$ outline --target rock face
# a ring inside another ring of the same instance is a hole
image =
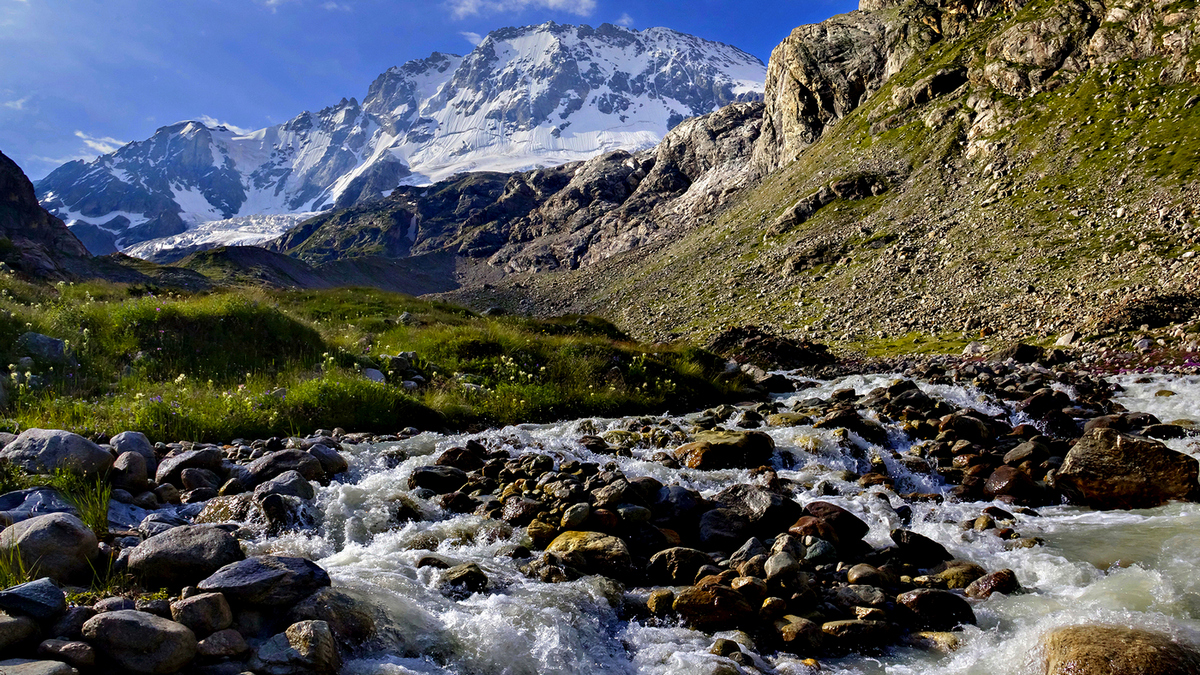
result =
[[[1110,428],[1098,428],[1087,432],[1071,449],[1053,482],[1072,502],[1100,509],[1125,509],[1154,507],[1171,500],[1196,500],[1200,493],[1197,481],[1200,465],[1196,459],[1170,449],[1161,443],[1125,434]]]
[[[174,589],[193,584],[205,579],[225,566],[243,559],[244,555],[237,540],[226,531],[212,526],[199,525],[175,527],[149,538],[133,549],[129,557],[129,570],[139,576],[149,588],[165,587]]]
[[[106,471],[114,464],[111,454],[79,435],[59,430],[27,429],[0,451],[0,459],[5,459],[31,473],[53,474],[56,469],[72,470],[87,475],[96,475]]]
[[[51,215],[38,204],[33,185],[18,166],[8,157],[0,153],[0,235],[13,246],[2,255],[2,261],[13,268],[36,277],[55,280],[69,278],[72,261],[90,257],[87,250],[59,219]]]
[[[127,672],[151,675],[163,675],[176,672],[191,662],[197,652],[197,640],[192,631],[181,624],[144,612],[133,610],[122,610],[98,614],[83,625],[83,635],[96,649],[102,659]]]
[[[70,583],[90,578],[91,570],[90,562],[98,555],[98,541],[94,533],[76,516],[64,513],[53,513],[31,518],[17,523],[0,532],[0,551],[6,551],[15,546],[26,568],[36,576],[47,576],[61,583]]]
[[[1099,626],[1073,626],[1057,629],[1042,638],[1046,656],[1046,675],[1181,675],[1200,672],[1200,653],[1194,648],[1177,643],[1167,636],[1142,630],[1123,627]]]

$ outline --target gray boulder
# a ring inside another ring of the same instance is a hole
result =
[[[303,558],[276,556],[257,556],[227,565],[197,585],[200,590],[208,592],[220,592],[234,605],[255,605],[272,606],[291,605],[332,584],[327,572],[313,562]]]
[[[0,593],[0,609],[11,615],[25,615],[42,622],[51,621],[64,613],[67,607],[65,593],[50,579],[44,578],[8,588]]]
[[[49,366],[76,366],[77,362],[73,354],[68,351],[64,341],[34,332],[26,332],[18,338],[15,345],[17,353],[32,357],[38,365]]]
[[[57,469],[69,470],[91,476],[106,472],[113,464],[112,455],[84,437],[63,430],[27,429],[0,451],[0,457],[30,473],[51,474]]]
[[[246,483],[247,487],[253,487],[278,476],[288,471],[296,471],[307,480],[315,480],[319,482],[324,482],[326,478],[321,462],[311,454],[297,449],[287,449],[267,454],[252,463],[248,466],[249,475]]]
[[[340,473],[347,471],[349,467],[347,460],[336,450],[322,444],[317,444],[308,448],[307,452],[316,458],[320,463],[326,475],[331,477]]]
[[[0,671],[7,675],[79,675],[79,671],[67,664],[59,661],[49,660],[9,659],[0,662]]]
[[[236,539],[223,529],[204,525],[175,527],[165,532],[152,536],[133,549],[129,559],[129,570],[140,578],[148,588],[165,587],[175,589],[194,584],[227,565],[241,560],[245,557]]]
[[[83,635],[99,654],[100,658],[127,672],[149,675],[163,675],[181,670],[192,661],[197,652],[197,641],[193,632],[184,625],[148,613],[135,610],[123,610],[98,614],[83,625]]]
[[[37,622],[28,616],[10,616],[0,615],[0,653],[10,653],[16,651],[25,651],[39,640],[41,631]]]
[[[215,448],[205,448],[201,449],[179,452],[165,457],[158,465],[155,476],[156,483],[170,483],[177,486],[181,484],[181,474],[184,469],[192,468],[205,469],[216,472],[220,469],[223,457],[221,451]]]
[[[61,583],[68,583],[89,579],[92,569],[90,562],[98,555],[98,541],[95,534],[76,516],[65,513],[53,513],[34,517],[15,524],[0,532],[0,552],[10,551],[15,545],[26,568],[36,577],[49,577]]]
[[[284,633],[274,636],[260,647],[249,662],[250,670],[263,675],[333,675],[341,669],[341,660],[332,631],[324,621],[304,621],[292,625]]]
[[[288,616],[289,624],[309,620],[317,620],[326,622],[340,644],[358,646],[375,635],[374,608],[366,598],[358,592],[345,589],[324,588],[309,596],[292,608]]]
[[[260,500],[270,494],[293,496],[306,500],[315,498],[316,493],[310,482],[303,477],[300,473],[294,470],[290,470],[282,473],[277,476],[258,485],[254,491],[255,499]]]
[[[134,431],[126,431],[113,436],[108,443],[115,451],[118,456],[127,452],[136,452],[146,460],[148,475],[154,475],[157,467],[157,459],[152,445],[144,434]]]
[[[108,479],[114,488],[126,490],[133,494],[140,494],[148,489],[149,470],[146,460],[139,452],[129,451],[119,455],[114,463]]]
[[[202,637],[230,627],[233,621],[231,608],[223,595],[219,593],[202,593],[171,603],[171,615],[172,619],[188,627],[198,636]]]

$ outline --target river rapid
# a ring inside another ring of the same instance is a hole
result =
[[[318,562],[340,587],[359,592],[376,604],[381,643],[346,662],[343,673],[432,674],[531,674],[627,673],[690,675],[745,672],[732,660],[708,652],[715,636],[684,627],[626,618],[619,608],[623,598],[646,594],[595,575],[557,585],[533,580],[520,573],[521,562],[505,554],[515,545],[527,544],[525,529],[478,516],[452,514],[410,493],[407,480],[416,467],[432,464],[440,452],[474,438],[516,452],[537,451],[559,461],[614,462],[627,477],[650,476],[667,485],[676,483],[710,496],[733,483],[754,481],[749,471],[671,469],[648,458],[656,449],[634,449],[632,458],[593,454],[577,442],[583,434],[625,428],[627,420],[592,419],[545,425],[521,425],[468,436],[425,434],[395,442],[343,446],[351,470],[317,494],[318,529],[259,541],[252,552],[302,555]],[[896,645],[877,655],[856,655],[820,661],[820,672],[850,675],[907,674],[1022,675],[1042,672],[1039,638],[1054,627],[1081,624],[1112,624],[1151,629],[1200,646],[1200,503],[1174,503],[1146,510],[1102,511],[1063,505],[1037,508],[1038,516],[1018,514],[1014,527],[1022,537],[1039,537],[1043,545],[1012,549],[992,533],[963,529],[958,523],[975,517],[992,502],[946,502],[913,502],[910,529],[938,541],[957,558],[977,563],[989,571],[1011,568],[1027,592],[971,602],[979,623],[961,630],[959,648],[947,654]],[[819,498],[847,508],[871,526],[865,541],[878,548],[889,544],[888,531],[902,525],[900,493],[949,491],[937,475],[911,474],[887,452],[879,452],[896,482],[895,490],[840,480],[858,461],[843,454],[833,431],[804,426],[762,427],[776,441],[774,463],[779,477],[814,487],[798,489],[792,497],[802,505]],[[1200,420],[1200,376],[1111,377],[1125,389],[1113,398],[1131,411],[1151,412],[1164,421]],[[438,569],[416,565],[432,553],[454,564],[476,562],[489,578],[489,590],[456,602],[439,592]],[[758,650],[748,635],[736,631],[714,634],[740,642],[761,672],[789,674],[817,672],[795,656]],[[775,397],[784,404],[850,387],[862,395],[895,379],[877,374],[822,382],[801,393]],[[992,415],[1005,411],[969,387],[920,384],[927,394]],[[388,517],[398,500],[416,507],[424,518],[398,527]],[[1194,437],[1167,441],[1171,448],[1200,458],[1200,441]],[[903,452],[911,443],[902,432],[889,429],[890,449]],[[694,416],[671,418],[684,429]]]

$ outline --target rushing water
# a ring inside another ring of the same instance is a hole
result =
[[[469,439],[425,434],[395,443],[347,446],[352,469],[342,481],[321,489],[317,502],[325,518],[317,534],[292,534],[260,543],[260,552],[291,552],[317,559],[340,585],[365,592],[383,610],[382,633],[388,648],[348,662],[346,673],[502,673],[506,674],[641,673],[692,675],[732,671],[733,661],[707,653],[712,637],[680,626],[651,626],[621,619],[613,606],[622,591],[598,576],[558,585],[532,581],[518,571],[519,562],[498,553],[522,541],[524,530],[474,516],[449,514],[408,494],[408,478],[415,467],[432,463],[440,452]],[[1173,504],[1148,510],[1100,512],[1065,505],[1040,509],[1040,517],[1019,515],[1015,528],[1025,537],[1041,537],[1043,546],[1010,550],[993,534],[962,530],[956,522],[977,516],[988,503],[914,503],[911,529],[939,541],[956,557],[976,562],[991,571],[1010,567],[1028,592],[973,602],[979,625],[961,632],[961,646],[949,655],[896,646],[880,656],[854,656],[822,662],[822,672],[850,674],[1029,674],[1039,672],[1038,641],[1047,630],[1064,625],[1102,623],[1151,628],[1200,645],[1200,504]],[[767,429],[777,444],[778,475],[810,485],[830,483],[841,497],[810,491],[794,495],[802,504],[820,496],[852,510],[872,527],[865,540],[879,548],[888,542],[888,530],[901,524],[893,508],[904,503],[893,491],[838,481],[837,471],[856,468],[856,461],[841,454],[833,432],[802,426]],[[506,444],[514,451],[538,450],[557,459],[616,463],[628,477],[650,475],[666,484],[677,483],[711,496],[732,483],[751,481],[747,471],[672,470],[645,458],[652,452],[635,450],[632,458],[593,455],[574,441],[589,430],[579,421],[552,425],[523,425],[472,436]],[[1116,400],[1130,410],[1151,412],[1165,421],[1200,420],[1200,377],[1155,377],[1141,383],[1131,376],[1118,379],[1126,389]],[[438,570],[415,567],[418,560],[431,552],[456,563],[477,562],[491,580],[490,591],[460,602],[446,598],[437,590]],[[886,453],[880,453],[897,482],[896,492],[936,492],[945,489],[935,477],[910,474]],[[994,415],[1004,410],[963,387],[922,385],[926,393]],[[861,394],[892,379],[886,376],[855,377],[828,382],[781,400],[786,403],[852,386]],[[809,674],[813,669],[791,656],[770,654],[756,664],[766,672]],[[419,509],[429,519],[394,529],[388,516],[398,499]],[[1194,438],[1170,441],[1172,448],[1200,457],[1200,444]],[[410,458],[389,469],[386,455],[399,447]],[[622,420],[592,420],[598,429],[622,427]],[[717,633],[752,647],[744,633]],[[895,450],[907,448],[903,434],[892,435]]]

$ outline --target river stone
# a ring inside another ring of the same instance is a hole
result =
[[[844,508],[825,501],[813,501],[804,507],[805,512],[827,524],[832,528],[839,543],[847,545],[854,541],[860,540],[869,532],[869,526],[856,515]]]
[[[819,429],[831,429],[844,428],[854,433],[870,444],[887,447],[887,431],[877,423],[861,416],[854,409],[844,408],[832,412],[813,423],[813,427]]]
[[[255,487],[260,484],[288,471],[296,471],[306,480],[315,481],[324,484],[327,479],[321,463],[317,458],[306,452],[296,449],[287,449],[267,454],[251,463],[247,468],[248,472],[245,484],[248,488]]]
[[[953,556],[940,544],[924,536],[909,530],[899,529],[893,529],[890,534],[892,540],[897,545],[899,556],[905,561],[919,568],[931,568],[942,562],[952,560]]]
[[[289,624],[309,620],[317,620],[326,622],[340,644],[358,646],[373,637],[376,629],[372,606],[355,591],[344,589],[324,588],[309,596],[293,607],[288,616]]]
[[[936,578],[944,581],[947,589],[965,589],[976,580],[986,575],[986,570],[977,564],[962,560],[951,560],[935,569]]]
[[[213,523],[240,522],[247,521],[258,507],[253,495],[248,493],[243,494],[219,496],[208,501],[203,509],[195,518],[196,524]]]
[[[67,606],[64,592],[51,579],[44,578],[14,586],[0,592],[0,609],[10,614],[18,614],[28,616],[41,622],[47,622],[55,619],[66,611]]]
[[[445,569],[442,574],[439,586],[442,593],[452,598],[462,600],[473,594],[485,591],[488,584],[488,578],[481,568],[475,563],[466,563]]]
[[[686,444],[675,451],[675,458],[690,468],[702,470],[715,470],[735,468],[754,468],[770,463],[775,447],[773,439],[765,433],[756,431],[704,431],[694,435],[694,442]]]
[[[223,480],[212,470],[196,468],[185,468],[180,473],[180,483],[184,491],[190,491],[204,489],[208,489],[215,490],[221,487]]]
[[[308,448],[307,452],[318,460],[326,476],[331,477],[344,472],[348,470],[349,466],[348,461],[338,451],[323,444],[317,444]]]
[[[186,626],[200,638],[231,626],[233,619],[231,609],[223,594],[218,593],[203,593],[178,600],[170,604],[170,613],[173,620]]]
[[[213,633],[198,643],[198,653],[200,657],[207,659],[213,659],[234,658],[248,652],[250,648],[241,633],[236,630],[228,628]]]
[[[149,474],[145,458],[139,453],[130,451],[123,453],[117,457],[109,474],[109,480],[115,489],[124,489],[133,494],[139,494],[147,489]]]
[[[821,628],[823,633],[827,636],[827,643],[831,642],[843,649],[855,651],[878,651],[892,642],[893,630],[890,624],[883,621],[861,620],[839,620],[824,623]]]
[[[850,584],[855,584],[881,587],[885,585],[884,576],[876,567],[865,563],[861,563],[853,566],[847,571],[847,582]]]
[[[455,467],[434,465],[418,467],[413,470],[408,482],[409,489],[426,488],[437,494],[444,494],[456,492],[466,484],[468,479],[467,473]]]
[[[699,518],[698,533],[698,539],[701,546],[708,550],[721,551],[735,550],[750,537],[751,529],[748,519],[733,510],[724,508],[717,508],[706,512]]]
[[[98,613],[94,608],[87,606],[69,607],[65,614],[52,625],[48,631],[50,635],[71,640],[77,640],[82,639],[82,627],[87,621]]]
[[[591,513],[591,506],[585,502],[581,502],[570,506],[564,511],[560,521],[560,527],[565,530],[571,530],[576,529],[584,524],[587,520]]]
[[[672,606],[674,611],[691,627],[708,632],[735,628],[756,615],[755,611],[742,594],[726,586],[711,584],[710,585],[689,587],[677,594]]]
[[[79,671],[67,664],[60,661],[53,660],[9,659],[0,662],[0,671],[6,675],[79,675]]]
[[[195,584],[220,569],[245,557],[236,538],[223,529],[208,525],[179,526],[151,537],[133,549],[129,558],[129,570],[140,578],[149,589],[163,587],[174,589]]]
[[[278,606],[291,605],[311,595],[320,589],[332,585],[329,576],[321,567],[304,558],[276,556],[257,556],[229,564],[216,571],[213,575],[197,584],[198,590],[223,593],[231,605],[249,605]]]
[[[570,531],[561,534],[553,540],[545,550],[550,553],[578,555],[583,565],[582,571],[589,574],[596,574],[618,578],[623,578],[629,573],[632,561],[629,551],[623,540],[600,532]]]
[[[92,571],[91,562],[99,552],[97,536],[76,516],[65,513],[52,513],[46,515],[36,516],[14,524],[0,532],[0,553],[11,551],[15,545],[26,568],[35,577],[48,577],[60,583],[89,579]]]
[[[763,570],[766,580],[790,587],[792,582],[803,575],[803,566],[789,553],[781,551],[773,554],[764,562]]]
[[[83,635],[96,650],[101,658],[128,672],[161,675],[176,672],[192,661],[197,652],[197,640],[192,631],[183,625],[148,613],[135,610],[124,610],[99,614],[83,625]]]
[[[1002,569],[979,578],[969,584],[964,592],[968,597],[976,599],[985,599],[996,593],[1011,594],[1020,590],[1020,585],[1012,569]]]
[[[12,616],[0,615],[0,653],[10,653],[18,651],[25,651],[39,640],[41,632],[38,622],[28,616]]]
[[[1197,481],[1200,465],[1196,459],[1168,448],[1162,443],[1122,433],[1112,429],[1098,428],[1087,432],[1071,449],[1054,477],[1054,486],[1065,494],[1070,502],[1098,509],[1129,509],[1154,507],[1172,500],[1196,501],[1200,491]]]
[[[1014,503],[1020,505],[1039,505],[1045,502],[1045,497],[1042,487],[1028,474],[1014,466],[1002,465],[994,470],[988,477],[984,484],[984,493],[989,497],[1008,497]]]
[[[205,469],[216,472],[220,469],[223,457],[221,451],[215,448],[205,448],[201,449],[178,452],[164,457],[157,467],[155,477],[157,483],[168,483],[178,486],[182,485],[181,473],[185,469],[190,468]]]
[[[721,507],[730,509],[746,518],[750,523],[752,529],[760,536],[766,537],[773,536],[786,528],[802,515],[803,508],[791,498],[758,486],[747,484],[737,484],[723,490],[712,499]]]
[[[960,625],[976,623],[976,618],[970,604],[961,596],[948,590],[921,588],[900,594],[896,599],[897,604],[904,607],[908,610],[914,626],[920,629],[939,631],[950,630]]]
[[[141,520],[137,527],[138,532],[147,539],[167,531],[174,528],[187,525],[187,521],[177,514],[169,512],[158,512],[151,513]]]
[[[322,621],[304,621],[292,625],[283,633],[275,636],[260,646],[249,662],[250,670],[261,675],[334,675],[341,669],[341,660],[335,639],[328,625]]]
[[[293,496],[307,500],[315,498],[316,492],[311,483],[298,472],[293,470],[289,470],[277,476],[258,485],[254,490],[254,495],[256,499],[260,500],[269,494],[276,494]]]
[[[135,452],[143,457],[146,461],[148,475],[154,475],[157,465],[157,459],[152,445],[143,433],[134,431],[126,431],[115,435],[109,440],[109,444],[118,456],[127,452]]]
[[[1140,629],[1112,626],[1065,626],[1054,630],[1041,638],[1045,653],[1045,675],[1193,675],[1200,672],[1200,653],[1194,648],[1177,643],[1168,636]]]
[[[96,657],[95,650],[85,642],[54,639],[44,641],[38,645],[37,652],[38,656],[47,657],[53,660],[64,662],[77,668],[90,668],[95,665]]]
[[[702,566],[716,564],[706,552],[684,547],[673,547],[655,553],[649,560],[647,571],[651,582],[660,585],[675,585],[688,584],[694,581],[699,570]]]
[[[111,454],[86,438],[66,431],[38,429],[25,430],[0,452],[0,458],[30,473],[41,474],[53,474],[56,469],[63,469],[89,476],[95,476],[107,472],[113,464],[113,458]]]

